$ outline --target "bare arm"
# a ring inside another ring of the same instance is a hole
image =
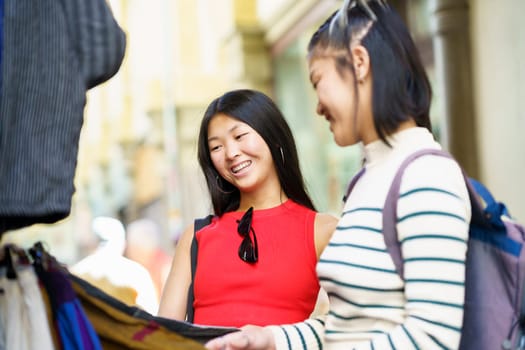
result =
[[[327,245],[338,223],[338,218],[335,217],[329,214],[319,213],[316,216],[314,228],[315,232],[315,243],[317,258],[319,260],[321,253]],[[329,304],[328,297],[325,291],[321,287],[315,307],[310,317],[315,317],[319,315],[322,315],[328,312]]]
[[[180,320],[185,320],[187,303],[188,291],[191,281],[191,271],[190,250],[194,232],[193,223],[184,231],[177,244],[174,254],[173,262],[164,287],[160,301],[158,315],[162,317]]]
[[[317,256],[318,260],[322,252],[327,245],[336,227],[339,219],[332,215],[324,213],[319,213],[316,215],[314,228],[315,232],[315,243]]]

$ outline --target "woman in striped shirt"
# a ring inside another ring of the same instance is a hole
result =
[[[321,26],[310,41],[308,60],[311,80],[318,97],[317,112],[328,121],[336,143],[342,147],[362,143],[364,152],[364,173],[347,199],[338,226],[317,265],[317,271],[321,284],[329,295],[330,311],[322,318],[310,319],[298,324],[260,328],[252,326],[207,343],[209,349],[439,349],[454,349],[459,347],[463,313],[465,263],[470,212],[470,202],[460,167],[452,159],[431,155],[418,158],[407,167],[402,178],[397,209],[397,230],[403,257],[404,279],[399,276],[384,241],[382,221],[385,198],[393,178],[401,162],[411,154],[423,148],[442,148],[432,137],[429,115],[431,88],[415,46],[405,25],[392,8],[380,0],[346,0],[340,9]]]

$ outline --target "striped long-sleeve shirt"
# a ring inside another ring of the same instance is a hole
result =
[[[51,223],[69,215],[74,187],[73,181],[76,168],[79,138],[82,125],[87,90],[111,78],[119,69],[125,53],[125,34],[116,21],[106,0],[58,0],[50,1],[28,0],[4,0],[3,35],[0,104],[0,232],[39,223]]]
[[[421,148],[440,148],[428,130],[421,128],[412,128],[398,133],[389,138],[392,148],[379,141],[365,146],[365,172],[346,201],[340,222],[317,266],[318,276],[329,297],[330,307],[327,316],[297,324],[272,328],[278,349],[404,349],[454,349],[458,347],[463,313],[465,262],[470,211],[469,197],[460,168],[453,160],[431,155],[419,158],[408,166],[403,176],[397,210],[397,230],[403,256],[404,280],[397,274],[392,260],[386,248],[382,231],[382,214],[385,198],[397,168],[408,155]]]

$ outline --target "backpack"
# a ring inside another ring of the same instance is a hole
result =
[[[187,322],[192,323],[194,322],[194,309],[193,305],[194,301],[194,280],[196,272],[198,248],[198,244],[195,233],[202,228],[210,224],[214,215],[209,215],[202,218],[198,218],[194,220],[194,233],[192,241],[190,250],[191,268],[191,282],[189,287],[188,294],[186,313],[186,318]]]
[[[459,350],[521,350],[525,349],[525,288],[525,254],[523,247],[525,240],[525,227],[511,219],[510,215],[504,204],[496,201],[488,189],[476,180],[468,178],[463,170],[470,198],[472,214],[469,230],[468,247],[466,261],[465,297],[463,325]],[[383,233],[387,249],[391,255],[399,275],[403,278],[403,261],[396,228],[397,216],[397,202],[402,176],[405,169],[416,158],[426,155],[436,155],[454,159],[448,152],[435,149],[423,149],[412,154],[403,161],[396,174],[386,198],[383,211]],[[346,198],[363,172],[363,170],[352,178]],[[484,201],[485,206],[480,202],[480,198]]]

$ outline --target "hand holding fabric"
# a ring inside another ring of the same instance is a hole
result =
[[[232,333],[226,335],[212,340],[206,343],[205,347],[210,350],[275,350],[275,344],[272,331],[266,327],[262,327],[249,325],[241,328],[241,331]]]

